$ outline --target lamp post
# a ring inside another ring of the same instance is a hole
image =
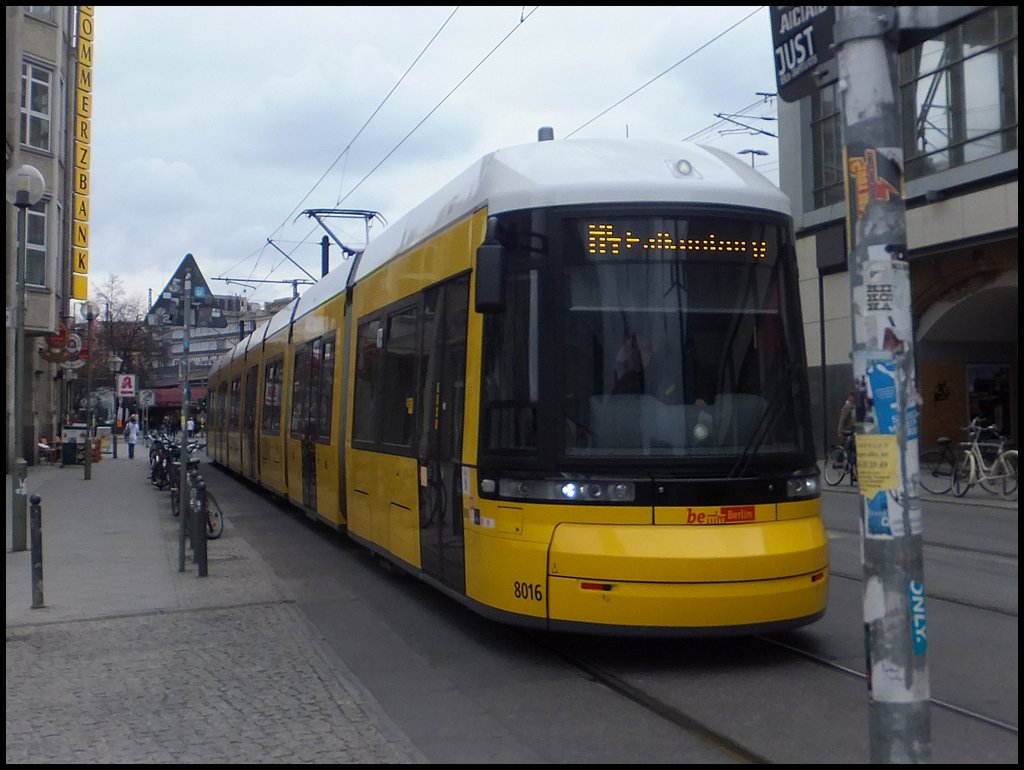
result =
[[[94,346],[94,338],[93,323],[99,315],[99,310],[97,305],[89,300],[81,305],[81,314],[87,322],[89,333],[87,371],[87,409],[86,446],[84,460],[84,480],[90,480],[92,476],[91,471],[91,464],[93,441],[94,401],[92,391],[92,377]]]
[[[25,278],[28,230],[27,210],[42,199],[45,188],[45,180],[39,170],[27,164],[7,172],[5,190],[7,201],[18,208],[21,225],[18,236],[16,260],[16,304],[14,317],[15,331],[14,402],[14,434],[15,474],[12,485],[12,551],[23,551],[27,549],[27,463],[24,450],[24,433],[25,306]]]
[[[753,169],[755,166],[755,156],[767,156],[769,153],[766,151],[758,149],[745,149],[737,152],[737,154],[749,154],[751,159],[751,168]]]
[[[108,367],[115,377],[114,402],[114,416],[112,434],[112,459],[117,459],[118,455],[117,450],[117,436],[120,428],[118,421],[120,412],[119,401],[119,384],[117,375],[120,371],[123,360],[112,351],[107,360]]]

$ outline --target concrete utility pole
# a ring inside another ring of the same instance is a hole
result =
[[[187,517],[189,509],[187,497],[188,460],[189,456],[188,447],[189,439],[186,428],[189,416],[190,396],[190,368],[189,363],[190,345],[191,301],[192,286],[191,271],[186,271],[184,282],[184,290],[182,298],[183,310],[182,411],[180,433],[181,437],[179,479],[179,538],[178,571],[183,572],[185,568],[185,539],[188,522]],[[193,532],[192,538],[200,536]]]
[[[870,750],[872,763],[928,763],[931,756],[927,638],[922,546],[922,518],[919,500],[918,406],[904,200],[900,100],[896,61],[900,30],[895,6],[836,6],[834,35],[839,67],[839,92],[847,186],[847,225],[852,308],[853,372],[863,411],[857,427],[856,449],[862,511],[864,589],[863,604],[868,675]]]

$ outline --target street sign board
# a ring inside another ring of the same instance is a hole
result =
[[[116,374],[116,395],[120,398],[133,398],[137,395],[136,384],[136,375],[132,374]]]
[[[154,406],[156,402],[154,390],[141,390],[139,393],[139,402],[141,407],[150,407]]]
[[[835,6],[770,6],[770,12],[778,94],[784,101],[792,102],[811,94],[819,88],[838,80],[838,65],[833,47],[833,27],[835,19]]]

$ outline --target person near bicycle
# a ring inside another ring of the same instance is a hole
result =
[[[851,389],[841,409],[837,429],[838,442],[846,448],[849,456],[851,469],[855,468],[855,447],[854,434],[856,429],[857,411],[857,393]]]

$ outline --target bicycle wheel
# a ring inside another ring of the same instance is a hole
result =
[[[955,495],[959,497],[964,496],[969,489],[974,484],[976,477],[976,465],[974,456],[968,453],[962,456],[958,461],[954,470],[952,485],[952,490]]]
[[[954,471],[953,463],[948,453],[937,450],[930,450],[921,454],[920,461],[919,481],[922,488],[933,494],[945,494],[951,489]]]
[[[995,462],[995,471],[998,475],[998,486],[997,493],[1006,500],[1013,500],[1017,498],[1018,488],[1018,450],[1009,450],[1001,453]]]
[[[836,486],[843,480],[848,470],[848,456],[845,448],[839,445],[835,445],[829,449],[825,458],[823,472],[826,483],[832,486]]]
[[[207,535],[208,539],[216,539],[220,537],[224,529],[224,520],[222,511],[215,497],[208,490],[206,494],[207,502]]]

